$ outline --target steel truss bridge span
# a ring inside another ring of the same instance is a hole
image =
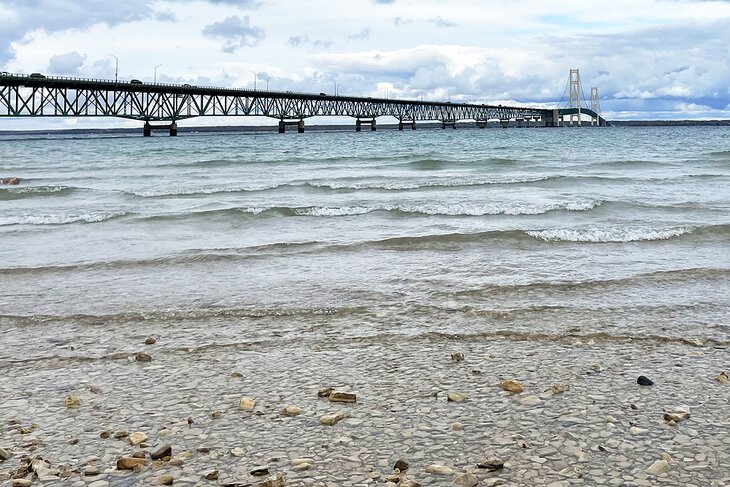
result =
[[[177,121],[196,117],[215,116],[264,116],[280,120],[279,131],[283,132],[288,124],[296,124],[301,133],[304,129],[304,119],[316,116],[346,116],[356,118],[358,131],[362,124],[369,124],[374,131],[377,117],[390,116],[398,120],[400,130],[404,123],[411,123],[414,130],[416,121],[441,121],[444,127],[463,120],[473,120],[481,127],[491,120],[499,120],[503,125],[515,120],[518,124],[533,121],[543,126],[556,126],[561,111],[538,108],[341,96],[322,94],[282,92],[166,84],[145,84],[135,82],[1,74],[0,79],[0,118],[11,117],[115,117],[145,121],[145,136],[152,132],[150,122],[167,122],[172,136],[177,134]]]

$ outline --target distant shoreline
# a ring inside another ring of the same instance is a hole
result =
[[[78,134],[134,134],[141,133],[142,127],[137,128],[93,128],[59,129],[9,130],[0,130],[0,136],[15,135],[65,134],[71,135]],[[730,120],[620,120],[608,122],[615,127],[663,127],[680,126],[684,127],[695,126],[730,126]],[[188,127],[182,126],[178,128],[179,133],[214,132],[276,132],[276,125],[225,125],[223,126],[194,126]],[[312,125],[306,127],[306,131],[328,132],[355,131],[355,124],[322,125]],[[436,122],[418,123],[418,129],[441,129],[441,124]],[[398,124],[383,124],[378,126],[378,130],[398,130]],[[475,123],[462,122],[458,124],[459,129],[476,129]],[[486,128],[502,128],[498,122],[490,122]],[[288,128],[287,133],[296,132],[296,128]],[[410,131],[410,125],[403,130]],[[367,127],[363,131],[370,131]]]

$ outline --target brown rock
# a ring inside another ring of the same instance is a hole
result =
[[[157,340],[153,337],[151,337],[151,336],[147,338],[144,343],[146,345],[151,345],[155,344]]]
[[[303,409],[295,406],[288,406],[283,409],[282,414],[282,415],[290,417],[301,415],[304,411]]]
[[[332,387],[325,387],[327,388],[320,389],[318,392],[318,397],[329,397],[334,390]]]
[[[394,465],[394,470],[398,470],[401,472],[407,471],[409,467],[409,463],[406,459],[400,458],[402,459],[397,460]]]
[[[150,456],[153,460],[157,460],[172,456],[172,448],[170,444],[164,443],[157,446],[150,452]]]
[[[248,473],[253,476],[264,476],[269,474],[269,467],[267,466],[257,466],[259,467],[255,467]]]
[[[453,391],[449,391],[447,394],[447,400],[450,402],[462,402],[467,400],[467,396],[461,393]]]
[[[6,461],[12,458],[13,456],[12,452],[2,448],[0,448],[0,462]]]
[[[140,432],[136,432],[129,435],[129,443],[133,446],[137,446],[147,441],[148,437],[145,433]]]
[[[254,399],[245,397],[240,399],[239,403],[239,407],[241,410],[248,411],[253,411],[257,402]]]
[[[484,462],[478,464],[477,467],[481,469],[486,469],[492,471],[501,470],[504,466],[504,462],[500,459],[496,457],[486,459]]]
[[[320,418],[320,424],[328,426],[333,426],[346,417],[346,413],[343,411],[338,411],[338,412],[325,415]]]
[[[152,361],[152,357],[148,354],[144,353],[139,353],[135,356],[135,360],[139,362],[150,362]]]
[[[330,402],[349,403],[355,403],[357,399],[357,395],[353,393],[334,391],[332,391],[328,397],[329,397]]]
[[[725,372],[721,372],[716,378],[717,381],[724,384],[729,382],[729,380],[728,376]]]
[[[521,393],[524,389],[522,385],[518,382],[514,380],[505,380],[500,383],[500,387],[504,390],[513,393]]]
[[[2,184],[7,185],[19,185],[21,180],[20,178],[16,177],[11,177],[9,178],[5,178],[1,180],[0,181]]]
[[[89,390],[89,392],[93,393],[94,394],[102,394],[102,389],[96,386],[91,386]]]
[[[207,472],[204,476],[206,480],[214,481],[218,479],[219,477],[219,471],[217,470],[212,470]]]
[[[141,467],[147,464],[147,460],[143,458],[123,457],[117,460],[117,470],[133,470],[137,467]]]
[[[32,485],[32,481],[27,479],[23,479],[17,478],[12,480],[12,487],[29,487]]]
[[[129,436],[129,433],[126,431],[117,431],[119,432],[115,432],[113,436],[116,439],[120,439],[125,438]]]
[[[69,408],[76,408],[81,406],[81,401],[80,397],[73,395],[68,395],[64,400],[64,405]]]
[[[465,356],[464,355],[463,353],[459,352],[455,353],[452,353],[451,356],[451,361],[455,363],[464,361]]]
[[[174,478],[170,475],[163,475],[159,477],[158,477],[157,481],[158,485],[173,485],[174,481]]]

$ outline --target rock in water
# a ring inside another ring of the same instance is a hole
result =
[[[552,385],[545,390],[546,393],[551,393],[549,394],[555,395],[563,393],[569,390],[570,386],[567,384],[554,384],[556,385]]]
[[[426,472],[437,475],[453,475],[454,471],[451,467],[434,464],[427,467]]]
[[[151,336],[147,338],[144,343],[146,344],[144,345],[151,345],[155,344],[157,340],[153,337],[152,338]]]
[[[502,469],[504,466],[504,462],[500,458],[492,457],[487,459],[483,462],[478,464],[477,467],[481,469],[486,469],[490,471],[494,471]]]
[[[218,480],[219,476],[219,471],[214,469],[214,470],[207,471],[204,475],[205,480],[213,481]]]
[[[249,411],[253,411],[257,402],[254,399],[245,397],[240,399],[239,404],[239,408],[242,410]]]
[[[6,461],[12,458],[13,456],[14,455],[10,452],[2,448],[0,448],[0,462]]]
[[[320,418],[320,424],[328,426],[333,426],[346,417],[346,413],[343,411],[338,411],[338,412],[325,415]]]
[[[669,463],[665,460],[658,460],[651,465],[647,470],[647,473],[651,475],[659,475],[668,472],[669,468]]]
[[[357,395],[353,393],[334,391],[332,391],[328,397],[331,402],[351,403],[355,403],[357,399]]]
[[[729,381],[728,375],[724,372],[721,372],[716,378],[717,381],[723,384],[728,383]]]
[[[64,400],[64,406],[68,407],[69,408],[77,408],[81,406],[81,401],[80,397],[73,395],[68,395]]]
[[[406,459],[402,458],[398,460],[397,460],[394,465],[394,470],[397,469],[401,472],[407,471],[409,467],[409,463]]]
[[[327,388],[320,389],[318,392],[318,397],[323,397],[328,398],[334,390],[332,387],[325,387]]]
[[[156,447],[150,452],[150,456],[153,460],[157,460],[172,456],[172,449],[171,445],[165,443],[160,445]]]
[[[135,356],[135,360],[139,362],[151,362],[152,360],[151,356],[149,354],[143,353],[139,353]]]
[[[518,382],[514,380],[505,380],[500,383],[500,387],[504,390],[508,392],[515,393],[521,393],[524,389],[522,385]]]
[[[135,432],[129,435],[129,443],[133,446],[137,446],[146,441],[147,441],[148,437],[145,433],[139,432]]]
[[[21,180],[17,177],[11,177],[9,178],[5,178],[1,180],[0,181],[2,184],[7,185],[19,185]]]
[[[689,407],[685,406],[678,406],[664,413],[664,420],[671,423],[672,422],[675,424],[687,420],[690,416],[690,412]]]
[[[455,363],[464,361],[465,357],[463,353],[459,352],[455,353],[452,353],[451,356],[451,361]]]
[[[653,386],[654,382],[648,378],[642,375],[637,378],[637,384],[641,385],[642,386]]]
[[[142,466],[146,465],[147,461],[146,459],[142,458],[126,457],[122,457],[117,460],[117,470],[132,470],[138,466]]]
[[[174,478],[170,475],[163,475],[159,477],[158,476],[157,483],[160,485],[173,485],[174,481]]]
[[[301,415],[304,411],[303,409],[295,406],[288,406],[283,409],[282,414],[282,415],[290,417]]]
[[[12,487],[29,487],[32,485],[32,481],[27,479],[22,479],[18,478],[20,479],[13,479],[12,483]]]
[[[255,467],[248,473],[253,476],[264,476],[269,474],[269,467],[267,466],[257,466],[259,467]]]
[[[257,487],[285,487],[285,481],[284,477],[281,473],[277,473],[277,474],[270,477],[265,480],[257,485]]]
[[[467,400],[467,396],[463,394],[458,392],[451,391],[447,393],[447,400],[450,402],[462,402],[466,400]]]

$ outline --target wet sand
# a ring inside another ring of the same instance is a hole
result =
[[[489,485],[730,486],[730,384],[718,382],[717,376],[729,367],[727,345],[708,342],[615,339],[610,337],[487,336],[463,337],[433,334],[409,337],[356,338],[319,331],[263,341],[211,343],[206,346],[180,346],[183,328],[160,333],[155,344],[144,345],[147,335],[134,328],[103,337],[103,329],[85,327],[75,335],[66,330],[61,353],[33,353],[32,336],[28,335],[26,360],[20,357],[22,346],[0,360],[0,447],[11,457],[0,463],[0,480],[8,480],[29,459],[36,459],[35,469],[52,483],[76,486],[149,485],[172,480],[175,485],[276,485],[282,479],[290,486],[431,485]],[[325,387],[357,394],[356,404],[333,403],[317,394]],[[131,471],[117,469],[118,459],[136,454],[145,458],[146,464]],[[691,417],[672,425],[665,420],[664,412],[686,406]],[[150,452],[164,443],[172,447],[172,458],[151,461]],[[507,379],[517,380],[525,389],[517,395],[503,391],[499,384]],[[17,344],[23,329],[8,327],[1,331],[4,342]],[[334,426],[321,425],[320,417],[342,410],[346,416]],[[36,325],[33,336],[53,336],[53,325]],[[504,467],[493,470],[476,466],[488,459],[500,459]],[[96,343],[105,341],[111,353],[89,353]],[[129,435],[140,431],[148,439],[133,447]],[[635,382],[640,374],[656,382],[652,387],[641,387]],[[252,412],[241,409],[242,397],[256,400]],[[393,467],[400,458],[410,466],[399,474]],[[303,410],[291,417],[281,413],[289,405]],[[448,401],[449,391],[465,395],[465,401]],[[135,360],[138,353],[149,354],[151,362]],[[262,476],[251,475],[252,469],[266,466]],[[26,477],[36,485],[38,475],[31,472]],[[463,353],[463,360],[451,360],[454,353]],[[544,392],[554,385],[559,393]]]

